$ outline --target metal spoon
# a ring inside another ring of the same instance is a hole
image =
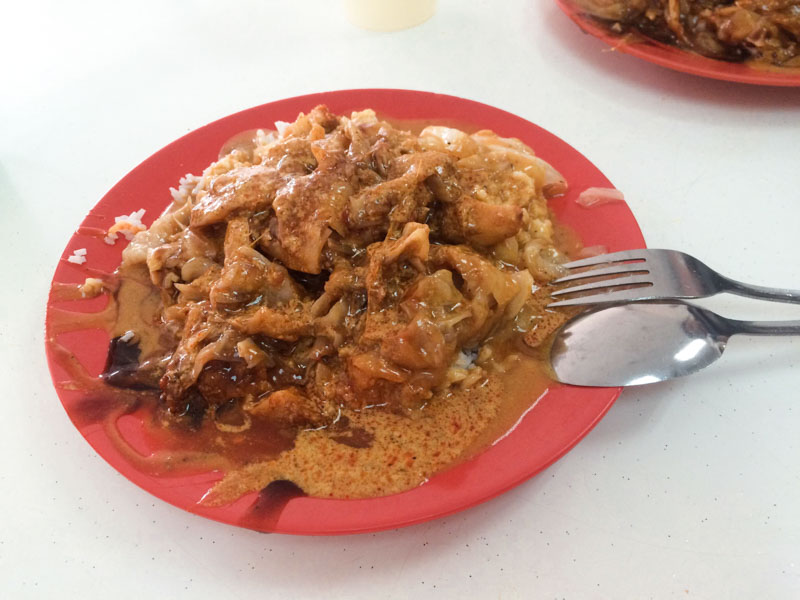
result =
[[[724,318],[708,310],[683,302],[665,303],[632,303],[591,310],[580,314],[569,321],[556,333],[550,352],[551,366],[557,380],[574,385],[608,387],[637,385],[656,382],[695,373],[716,361],[722,354],[730,337],[735,334],[764,335],[800,335],[800,321],[766,322],[743,321]]]

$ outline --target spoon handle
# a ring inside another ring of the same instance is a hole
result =
[[[738,334],[759,335],[800,335],[800,320],[784,321],[749,321],[730,319],[724,319],[730,328],[730,335]]]

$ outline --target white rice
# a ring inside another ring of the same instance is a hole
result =
[[[458,384],[465,388],[470,387],[484,376],[484,370],[475,363],[479,353],[475,350],[463,350],[458,353],[453,363],[447,372],[447,382],[450,384]]]
[[[129,230],[121,230],[121,232],[128,241],[131,240],[136,232],[145,230],[146,226],[142,223],[142,219],[145,213],[145,209],[140,209],[128,215],[123,215],[115,217],[115,225],[122,223],[126,223],[131,225],[133,229]],[[104,238],[104,242],[113,246],[119,237],[117,232],[111,232]]]
[[[145,209],[140,209],[134,212],[129,215],[124,215],[115,217],[115,224],[117,223],[124,222],[129,223],[139,228],[144,229],[145,227],[141,220],[146,212]],[[132,235],[127,238],[131,239]]]
[[[459,369],[468,369],[472,366],[475,361],[477,357],[477,352],[471,351],[466,352],[462,350],[458,355],[454,362],[453,367]]]
[[[255,136],[255,140],[257,145],[262,147],[267,145],[275,140],[275,132],[272,131],[266,132],[262,129],[258,129]]]
[[[86,255],[88,251],[84,248],[74,250],[72,255],[67,258],[68,262],[80,265],[87,261]]]
[[[178,188],[169,188],[174,202],[181,204],[188,198],[197,185],[201,178],[197,176],[188,173],[180,179]]]

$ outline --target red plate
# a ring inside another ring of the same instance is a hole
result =
[[[560,8],[585,32],[598,38],[616,50],[632,55],[658,65],[682,72],[720,80],[759,85],[790,87],[800,87],[800,68],[756,67],[741,63],[733,63],[712,59],[672,46],[644,38],[632,41],[623,39],[623,37],[610,31],[600,22],[585,14],[569,0],[555,0]]]
[[[61,401],[76,427],[97,452],[125,477],[154,495],[180,508],[215,520],[259,530],[298,534],[340,534],[373,531],[409,525],[450,514],[498,495],[539,472],[568,451],[600,420],[620,393],[620,388],[606,389],[572,387],[553,384],[507,436],[471,460],[439,474],[413,490],[390,496],[360,500],[334,500],[303,497],[291,499],[280,514],[259,522],[252,510],[257,495],[248,495],[225,507],[207,507],[198,503],[211,484],[222,476],[218,471],[189,476],[152,476],[120,455],[102,425],[87,423],[76,408],[87,393],[56,387]],[[588,187],[613,187],[603,174],[572,147],[534,124],[499,109],[456,97],[416,91],[379,89],[335,91],[280,100],[231,115],[192,132],[151,156],[115,185],[85,218],[81,228],[108,228],[114,216],[145,208],[148,225],[171,201],[168,190],[186,173],[199,173],[217,157],[221,145],[237,132],[262,127],[270,128],[275,120],[289,121],[322,102],[338,114],[371,107],[383,117],[437,121],[452,120],[522,139],[567,177],[571,192],[551,203],[559,220],[576,230],[586,246],[602,244],[612,251],[644,247],[644,241],[633,216],[625,203],[611,203],[587,209],[575,204],[577,193]],[[77,232],[69,242],[54,275],[54,283],[81,283],[90,272],[65,260],[77,248],[87,248],[87,267],[111,273],[120,263],[122,243],[109,247],[100,238]],[[107,335],[95,329],[60,335],[58,341],[94,374],[101,372],[109,342]],[[51,295],[48,305],[48,338],[53,324],[52,311],[65,308],[86,312],[102,307],[101,300],[60,302]],[[119,421],[123,434],[133,447],[141,447],[143,418],[135,413]],[[54,383],[70,378],[48,344],[48,359]]]

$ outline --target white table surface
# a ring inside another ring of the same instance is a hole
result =
[[[378,534],[322,538],[265,535],[205,520],[167,505],[128,482],[97,456],[69,422],[50,383],[43,350],[43,317],[49,282],[64,245],[84,215],[115,182],[155,150],[198,126],[247,107],[303,93],[358,87],[398,87],[449,93],[495,105],[539,124],[580,149],[625,193],[650,246],[684,249],[737,279],[800,288],[800,89],[773,89],[722,83],[674,73],[613,52],[576,29],[549,0],[441,1],[436,17],[418,28],[396,33],[371,33],[351,27],[335,1],[139,2],[34,2],[5,4],[0,45],[0,224],[5,270],[0,355],[6,387],[0,424],[0,598],[429,598],[800,598],[800,343],[795,339],[734,339],[721,363],[692,378],[625,391],[605,419],[570,453],[540,475],[499,498],[449,518]],[[735,317],[800,319],[800,308],[721,299],[706,304]]]

